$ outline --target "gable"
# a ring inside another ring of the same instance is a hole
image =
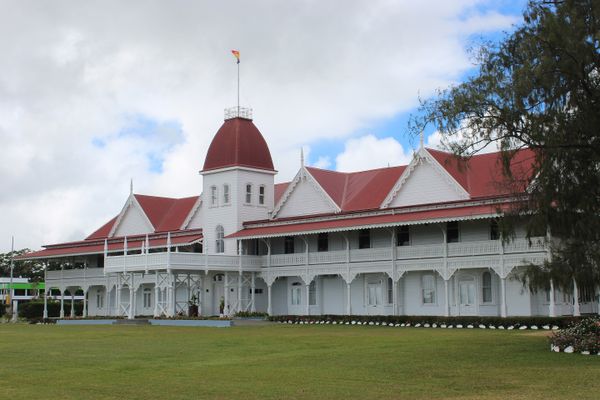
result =
[[[149,224],[148,220],[139,207],[137,207],[131,202],[127,207],[120,220],[119,220],[115,230],[113,236],[127,236],[150,233],[154,232],[154,228]]]
[[[392,193],[392,196],[387,207],[399,207],[420,204],[425,204],[464,200],[469,198],[468,194],[458,184],[453,178],[438,166],[435,161],[425,156],[417,156],[407,169],[396,186],[396,193]]]
[[[294,181],[288,187],[282,198],[282,202],[276,210],[276,217],[279,218],[306,215],[333,213],[338,212],[339,210],[325,192],[309,174],[302,170]]]

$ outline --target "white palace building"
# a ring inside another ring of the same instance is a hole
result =
[[[82,241],[50,245],[20,258],[40,260],[46,264],[46,290],[60,291],[61,298],[84,292],[84,316],[171,316],[187,313],[190,302],[196,299],[201,315],[234,314],[239,311],[266,312],[271,315],[370,314],[463,316],[467,315],[500,316],[562,315],[598,312],[594,288],[575,288],[575,296],[554,290],[532,294],[516,277],[520,268],[527,263],[541,264],[549,255],[545,237],[526,239],[524,225],[516,227],[516,237],[507,243],[500,240],[497,222],[507,208],[520,198],[504,183],[499,153],[477,155],[466,161],[444,152],[421,147],[408,165],[346,173],[301,166],[292,182],[274,184],[276,172],[266,141],[252,121],[250,110],[239,108],[227,117],[210,145],[202,170],[202,195],[178,199],[130,193],[120,213]],[[512,172],[518,176],[532,176],[533,152],[523,149],[513,159]]]

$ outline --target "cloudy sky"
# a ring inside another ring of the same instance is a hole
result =
[[[269,143],[280,182],[291,179],[299,167],[299,148],[304,147],[309,165],[346,171],[406,163],[419,139],[407,136],[407,119],[418,105],[419,96],[426,98],[437,89],[456,83],[474,72],[469,50],[485,40],[497,40],[519,23],[525,1],[444,0],[282,1],[52,1],[0,0],[0,251],[9,251],[11,234],[15,236],[16,248],[39,248],[42,244],[81,239],[120,211],[128,195],[130,178],[137,193],[179,197],[200,194],[202,180],[198,174],[211,139],[223,121],[223,109],[236,104],[236,65],[230,49],[241,51],[241,103],[254,109],[254,121]],[[435,146],[436,137],[431,131],[428,141]]]

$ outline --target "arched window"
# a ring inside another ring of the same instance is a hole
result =
[[[259,205],[264,205],[265,203],[265,187],[266,186],[262,185],[260,187],[259,185],[259,190],[258,201]]]
[[[251,204],[252,200],[252,184],[246,184],[245,199],[245,203],[247,204]]]
[[[224,184],[223,187],[223,204],[229,204],[230,202],[230,187],[228,184]]]
[[[213,277],[213,281],[216,282],[220,282],[224,281],[224,274],[217,274]]]
[[[491,272],[487,271],[483,273],[482,278],[482,298],[484,303],[491,303],[492,301],[492,281]]]
[[[220,225],[219,224],[216,228],[215,243],[215,252],[218,253],[224,253],[224,228]]]
[[[294,282],[293,284],[292,282],[291,295],[291,304],[294,305],[299,305],[301,304],[302,292],[301,283],[299,282]]]
[[[387,282],[387,296],[388,304],[392,304],[394,303],[393,290],[393,283],[394,285],[392,278],[388,277]]]
[[[316,279],[313,279],[310,284],[309,287],[309,305],[316,305],[317,303],[317,296],[316,283]]]
[[[152,307],[152,296],[151,289],[147,287],[143,289],[143,307],[147,309]]]
[[[211,186],[211,206],[217,206],[218,199],[217,194],[217,187],[215,186]]]

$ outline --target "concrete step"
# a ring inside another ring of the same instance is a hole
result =
[[[150,325],[150,321],[147,319],[118,319],[112,324],[117,325],[133,325],[137,326],[146,325]]]

